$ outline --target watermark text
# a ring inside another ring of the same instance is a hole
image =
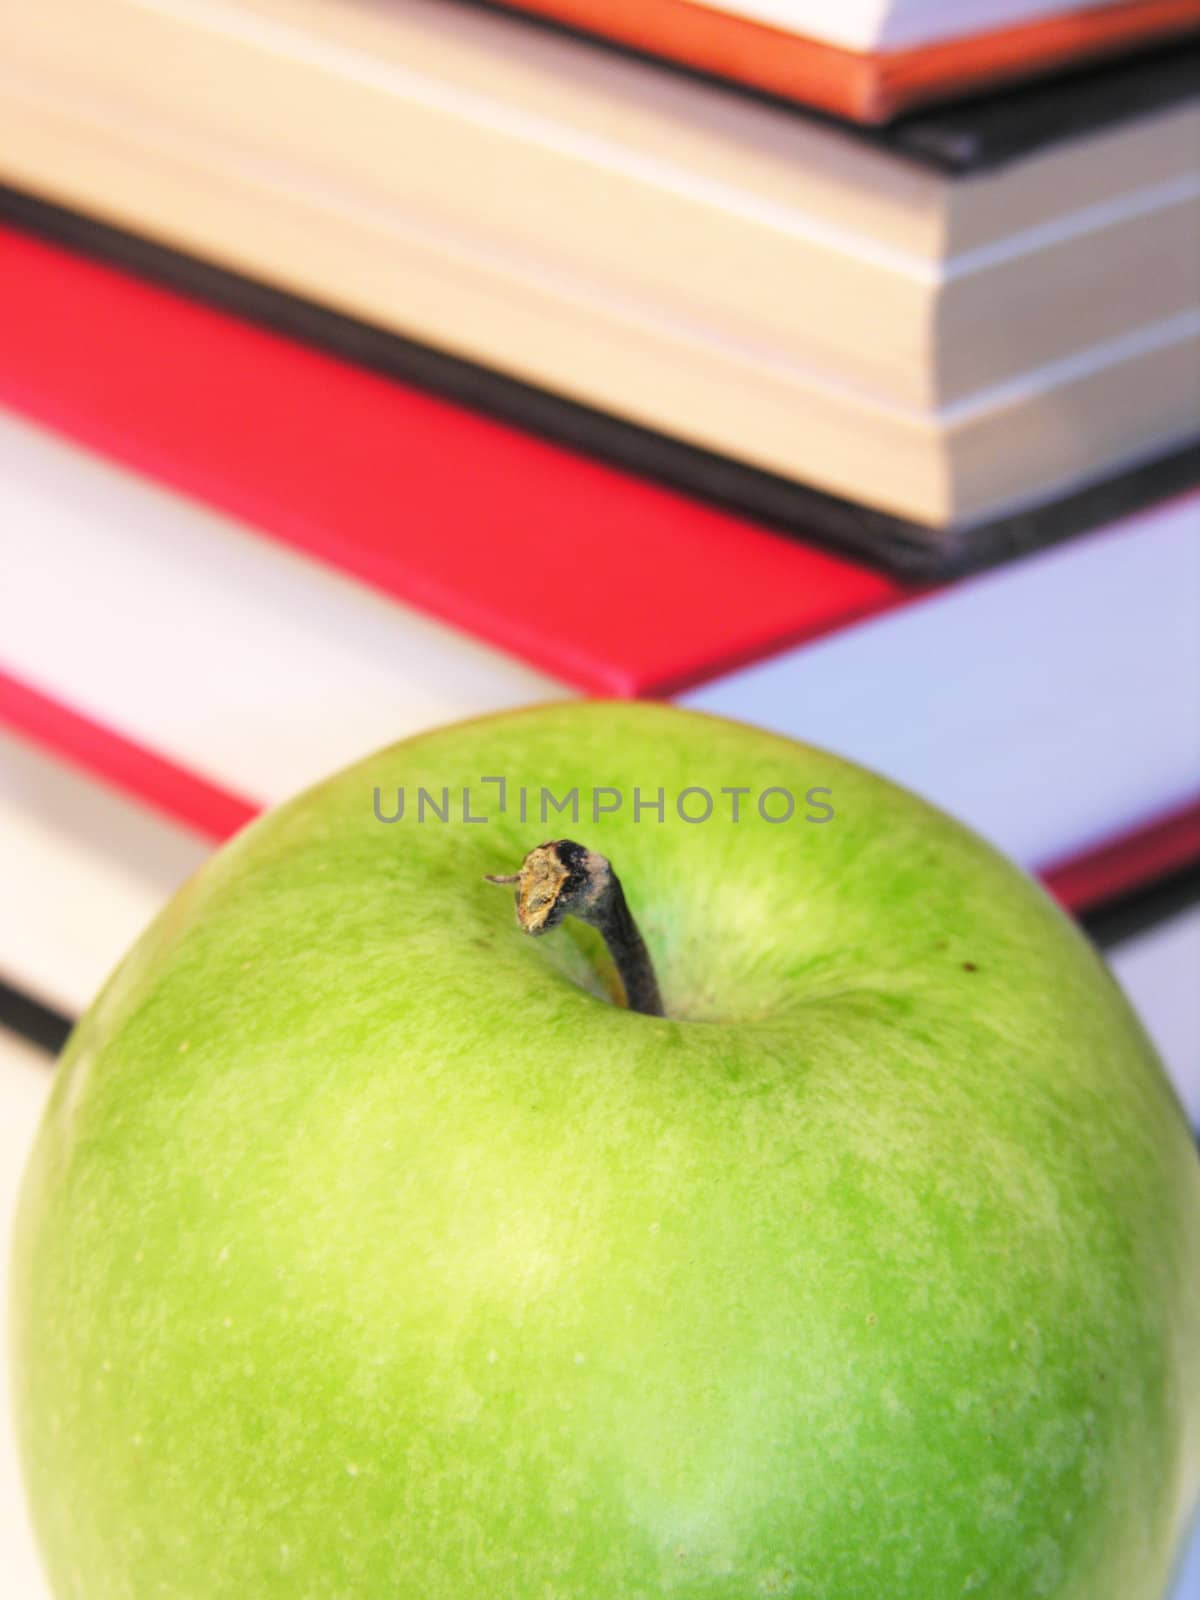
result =
[[[504,776],[481,776],[478,785],[373,789],[373,810],[376,821],[389,825],[404,822],[486,824],[495,816],[514,815],[519,821],[546,825],[568,822],[575,825],[621,814],[635,822],[662,825],[670,818],[694,826],[718,820],[737,824],[751,819],[778,826],[798,821],[824,825],[836,816],[831,788],[815,785],[802,793],[781,785],[757,789],[747,785],[722,786],[713,790],[699,784],[669,791],[663,786],[634,786],[630,792],[614,786],[574,786],[565,790],[543,785],[511,784]]]

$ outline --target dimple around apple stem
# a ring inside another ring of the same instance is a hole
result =
[[[665,1016],[658,982],[648,950],[628,906],[620,881],[607,858],[572,840],[546,841],[529,852],[516,874],[486,876],[489,883],[517,885],[516,904],[518,922],[525,932],[536,937],[555,927],[569,914],[596,928],[604,940],[622,981],[628,1009],[647,1015]]]

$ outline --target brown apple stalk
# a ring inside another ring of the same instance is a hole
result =
[[[537,937],[555,927],[569,914],[596,928],[605,941],[623,983],[628,1009],[651,1016],[664,1016],[660,991],[649,953],[627,904],[621,884],[608,859],[571,840],[558,840],[542,843],[527,854],[518,872],[507,875],[487,875],[486,881],[497,884],[517,884],[516,907],[519,925],[526,933]]]

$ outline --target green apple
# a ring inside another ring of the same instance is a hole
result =
[[[22,1192],[11,1304],[19,1439],[36,1528],[58,1600],[952,1600],[1159,1600],[1200,1483],[1200,1166],[1179,1106],[1137,1020],[1083,937],[1035,884],[955,822],[872,773],[760,731],[663,707],[596,703],[536,709],[448,728],[389,748],[260,818],[184,887],[119,968],[70,1040]],[[532,846],[561,835],[607,857],[619,876],[660,982],[665,1017],[628,1009],[600,935],[574,918],[533,940],[485,875],[513,873]],[[540,810],[579,789],[580,815]]]

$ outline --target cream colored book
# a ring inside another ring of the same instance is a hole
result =
[[[286,290],[756,468],[934,527],[978,524],[1180,445],[1200,426],[1200,177],[1194,164],[1200,110],[1178,102],[977,175],[949,176],[846,130],[540,30],[519,18],[426,0],[45,0],[0,18],[0,179]]]

